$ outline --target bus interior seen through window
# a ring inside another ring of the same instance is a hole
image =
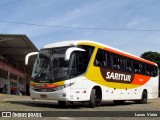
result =
[[[101,67],[109,69],[117,70],[127,72],[131,72],[136,74],[140,74],[150,76],[156,77],[158,75],[158,71],[157,66],[152,65],[150,64],[144,63],[140,61],[125,57],[126,56],[121,56],[117,54],[107,51],[100,49],[98,49],[97,53],[95,58],[94,65],[98,67]]]
[[[87,68],[93,52],[94,48],[95,47],[84,45],[80,45],[82,46],[76,46],[80,48],[85,49],[85,52],[81,52],[77,51],[73,52],[71,56],[70,63],[69,62],[70,66],[70,78],[72,78],[82,74],[86,71]]]

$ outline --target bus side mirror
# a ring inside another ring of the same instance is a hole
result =
[[[30,56],[36,55],[40,52],[30,52],[32,53],[28,53],[25,58],[25,65],[28,65],[28,61]]]
[[[77,51],[86,51],[84,49],[75,47],[70,47],[72,48],[68,48],[65,53],[65,60],[69,60],[72,52]]]

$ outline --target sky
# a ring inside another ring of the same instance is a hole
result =
[[[44,45],[56,42],[70,40],[90,40],[102,43],[107,45],[130,53],[139,56],[143,53],[149,51],[160,52],[160,0],[0,0],[0,34],[26,34],[39,50]],[[77,28],[98,28],[96,29],[75,29]],[[62,26],[60,27],[54,27],[56,26]],[[74,28],[67,28],[72,27]]]

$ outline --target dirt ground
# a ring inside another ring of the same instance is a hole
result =
[[[125,102],[124,104],[120,105],[116,105],[111,101],[104,102],[99,106],[98,106],[95,108],[89,108],[87,102],[86,104],[82,103],[77,103],[71,104],[69,103],[64,107],[63,108],[59,106],[58,105],[57,101],[45,100],[33,100],[28,96],[20,96],[12,95],[0,94],[0,110],[1,112],[6,111],[20,111],[27,112],[42,111],[47,111],[53,113],[57,111],[68,112],[72,112],[73,110],[73,114],[76,111],[83,114],[81,115],[84,116],[84,113],[87,112],[92,112],[90,117],[79,117],[81,116],[75,117],[65,117],[57,116],[59,117],[54,117],[54,119],[62,120],[66,120],[71,119],[71,120],[76,119],[81,119],[85,120],[92,119],[99,119],[119,119],[117,120],[124,119],[122,120],[129,119],[152,119],[156,120],[155,119],[159,120],[160,118],[160,98],[159,98],[152,100],[148,100],[148,103],[146,104],[136,104],[133,102]],[[129,111],[131,111],[139,114],[139,111],[143,113],[144,111],[148,111],[151,113],[156,113],[156,111],[159,111],[158,116],[159,117],[154,116],[146,117],[140,117],[135,115],[135,117],[123,117],[124,115],[121,117],[120,117],[112,116],[112,111],[118,115],[119,116],[121,113],[121,111],[126,111],[126,113]],[[96,114],[98,114],[98,112],[105,112],[108,114],[110,114],[111,112],[111,117],[96,117]],[[28,118],[1,118],[4,119],[30,119]],[[53,117],[45,117],[42,119],[51,119],[53,120]],[[40,119],[38,118],[31,118],[34,119]]]

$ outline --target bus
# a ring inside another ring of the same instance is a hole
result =
[[[158,93],[159,75],[157,64],[153,62],[149,61],[128,53],[114,48],[109,46],[98,43],[99,42],[76,40],[78,41],[64,41],[46,45],[38,52],[30,53],[26,56],[25,64],[28,64],[28,60],[31,55],[37,55],[34,65],[31,78],[30,85],[30,95],[32,99],[56,100],[60,106],[65,106],[67,101],[71,103],[76,102],[87,102],[90,107],[93,108],[98,105],[103,101],[112,100],[116,104],[121,104],[125,101],[135,101],[135,103],[146,104],[148,99],[153,99],[158,97]]]

